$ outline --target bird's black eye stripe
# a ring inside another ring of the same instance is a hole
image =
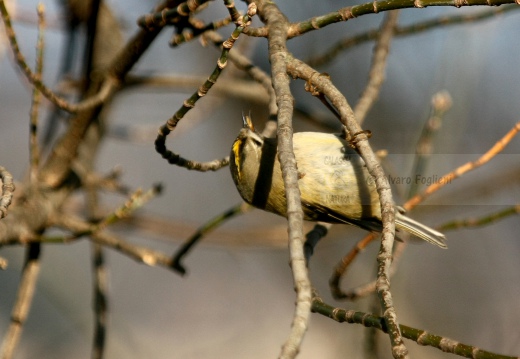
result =
[[[255,144],[259,145],[257,146],[262,146],[262,141],[258,138],[254,136],[251,137],[251,138]]]

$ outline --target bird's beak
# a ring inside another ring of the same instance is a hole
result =
[[[254,131],[255,130],[250,115],[248,115],[242,114],[243,122],[243,127],[246,128],[251,129],[249,130]]]

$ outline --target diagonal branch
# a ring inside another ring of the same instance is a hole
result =
[[[451,353],[464,357],[474,359],[518,359],[518,357],[507,356],[494,353],[444,337],[433,334],[423,330],[404,325],[399,325],[404,337],[413,341],[420,345],[434,347],[444,352]],[[333,307],[323,302],[318,296],[313,299],[312,311],[333,319],[338,322],[345,322],[353,324],[360,324],[368,328],[374,328],[388,333],[388,329],[383,318],[367,313],[360,312]]]
[[[12,358],[21,336],[24,325],[29,313],[31,306],[38,277],[40,266],[39,258],[40,254],[40,243],[31,243],[26,250],[26,258],[21,277],[16,301],[11,316],[11,322],[3,341],[0,351],[0,358],[4,359],[8,359]]]
[[[366,165],[369,172],[374,179],[380,200],[383,226],[381,245],[378,257],[378,270],[377,289],[386,322],[389,329],[389,334],[392,347],[392,352],[395,358],[408,358],[408,352],[403,342],[391,296],[389,274],[391,265],[392,253],[395,231],[395,221],[394,204],[389,183],[379,162],[368,142],[368,136],[360,127],[348,102],[338,89],[333,85],[328,76],[323,76],[301,61],[293,58],[287,65],[288,72],[292,77],[304,79],[327,97],[340,114],[341,121],[350,134],[350,141],[360,153]]]
[[[407,201],[403,206],[406,210],[410,210],[416,206],[429,196],[447,184],[451,183],[451,181],[460,177],[466,173],[475,169],[483,165],[489,161],[504,149],[509,143],[520,131],[520,121],[514,125],[512,129],[483,155],[475,161],[469,162],[459,167],[453,171],[443,176],[436,182],[431,185],[424,191],[416,195]]]
[[[181,108],[159,128],[158,134],[154,143],[157,154],[158,153],[171,164],[186,168],[190,170],[195,170],[204,172],[209,171],[216,171],[229,164],[229,155],[221,159],[207,162],[200,162],[183,158],[178,154],[171,151],[166,147],[166,140],[168,135],[176,128],[178,124],[191,109],[195,106],[197,101],[206,95],[216,82],[227,64],[228,55],[235,42],[243,31],[249,24],[252,18],[256,13],[256,5],[253,3],[249,5],[247,14],[236,21],[236,27],[232,34],[222,45],[222,50],[221,55],[217,61],[217,65],[212,73],[196,92],[184,101]]]
[[[515,5],[508,5],[483,11],[477,14],[473,13],[452,16],[443,16],[429,20],[412,24],[407,26],[396,26],[394,33],[394,37],[416,35],[429,30],[440,29],[445,29],[450,26],[461,25],[472,22],[476,22],[496,18],[501,14],[512,13],[520,9],[520,7]],[[373,29],[366,32],[362,33],[339,40],[328,49],[305,60],[307,64],[313,67],[319,67],[327,64],[337,58],[340,53],[368,41],[372,41],[378,38],[380,33],[380,29]]]
[[[395,10],[388,13],[380,30],[380,35],[374,49],[374,54],[371,67],[369,74],[369,80],[359,100],[354,109],[355,118],[360,125],[363,123],[368,112],[377,99],[379,95],[381,87],[385,79],[385,72],[390,43],[394,33],[397,22],[399,11]]]
[[[447,0],[443,1],[435,0],[392,0],[388,1],[375,1],[342,8],[330,13],[313,17],[309,19],[296,23],[291,24],[288,30],[288,38],[302,35],[310,31],[318,30],[326,26],[339,22],[347,21],[364,15],[375,14],[386,11],[409,8],[424,8],[430,6],[450,6],[458,8],[465,6],[498,6],[508,4],[519,4],[518,0]],[[262,34],[259,30],[258,34]]]

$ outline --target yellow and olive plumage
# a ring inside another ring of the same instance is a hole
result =
[[[382,231],[380,203],[375,184],[359,154],[348,145],[347,141],[338,135],[313,132],[300,132],[293,135],[293,146],[299,174],[298,184],[300,189],[303,213],[306,220],[350,224],[372,231]],[[285,217],[287,209],[283,180],[277,154],[277,140],[272,138],[266,138],[255,132],[249,117],[244,116],[244,126],[233,144],[230,159],[230,167],[232,176],[239,193],[246,202],[256,207]],[[433,244],[446,248],[444,235],[413,220],[396,210],[396,229],[408,232]]]

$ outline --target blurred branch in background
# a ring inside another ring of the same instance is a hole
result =
[[[520,9],[517,5],[510,5],[508,6],[503,6],[489,10],[481,11],[480,13],[451,16],[445,16],[406,26],[396,26],[394,30],[394,36],[396,37],[412,35],[416,35],[425,31],[429,31],[441,28],[444,29],[449,26],[462,25],[468,23],[494,19],[498,15],[513,12]],[[377,39],[380,33],[378,29],[374,29],[367,32],[340,40],[329,49],[306,60],[309,65],[315,67],[319,67],[327,64],[337,58],[342,52],[368,41],[372,41]]]
[[[520,205],[516,205],[484,216],[480,218],[468,218],[460,220],[455,220],[444,224],[438,227],[441,231],[450,231],[459,229],[464,228],[476,228],[489,225],[496,222],[504,219],[510,216],[520,213]]]
[[[19,285],[17,296],[11,315],[11,321],[7,332],[4,337],[0,351],[0,357],[3,359],[9,359],[13,357],[16,348],[20,340],[24,325],[31,308],[40,269],[40,262],[41,244],[36,242],[29,244],[25,250],[26,256]],[[29,139],[30,155],[29,161],[30,165],[29,182],[33,185],[37,184],[38,175],[39,157],[40,155],[37,140],[38,120],[40,104],[40,94],[38,89],[34,88],[33,91],[30,115],[30,135]],[[37,51],[35,77],[41,79],[43,70],[44,48],[45,47],[44,38],[45,23],[44,6],[40,3],[37,8],[38,18],[38,35],[36,49]]]

